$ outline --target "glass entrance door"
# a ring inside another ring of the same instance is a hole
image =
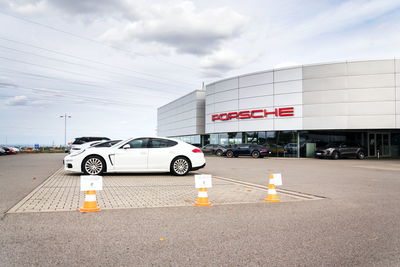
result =
[[[371,157],[375,157],[376,155],[376,144],[375,135],[377,134],[373,133],[369,133],[368,136],[368,156]]]
[[[389,157],[390,155],[390,133],[369,133],[368,136],[368,156],[371,157]]]

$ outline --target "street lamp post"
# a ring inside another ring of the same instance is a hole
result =
[[[61,114],[60,118],[64,118],[65,122],[64,137],[64,145],[65,147],[67,143],[66,142],[67,125],[67,118],[71,118],[71,116],[66,114],[62,115]]]

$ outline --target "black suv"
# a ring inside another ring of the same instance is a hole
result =
[[[216,144],[209,144],[207,145],[206,145],[201,148],[204,154],[214,154],[218,156],[222,156],[226,151],[227,150],[224,146]]]
[[[227,148],[226,152],[224,153],[228,158],[243,156],[251,156],[254,158],[263,158],[263,157],[268,155],[269,153],[268,149],[264,146],[255,144],[237,144],[231,146]]]
[[[92,144],[91,147],[110,147],[120,142],[121,141],[123,140],[109,140],[111,141],[106,141],[98,143]]]
[[[88,142],[97,141],[106,140],[110,140],[109,138],[105,137],[78,137],[80,138],[75,138],[74,142],[71,144],[83,144]]]
[[[333,158],[331,159],[347,158],[354,157],[360,159],[364,159],[366,156],[365,150],[360,145],[352,143],[330,143],[326,145],[317,149],[315,155],[318,158]]]

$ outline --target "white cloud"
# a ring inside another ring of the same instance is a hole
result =
[[[244,56],[230,49],[222,49],[217,51],[210,55],[204,56],[200,61],[200,66],[205,69],[205,70],[209,75],[218,76],[230,70],[239,68],[243,66],[256,59],[257,56],[250,56],[246,55]]]
[[[29,105],[29,101],[27,97],[23,95],[19,95],[21,96],[16,96],[6,100],[5,104],[11,106],[25,106]]]
[[[9,7],[15,12],[26,15],[31,14],[40,14],[44,13],[49,10],[46,1],[35,0],[33,1],[19,1],[13,2],[9,1]]]
[[[339,32],[341,30],[348,30],[354,26],[361,25],[381,16],[388,12],[400,7],[400,2],[396,0],[364,1],[366,0],[354,0],[352,1],[345,1],[341,4],[332,6],[304,20],[295,22],[291,25],[283,29],[279,28],[275,30],[275,34],[271,35],[271,40],[282,43],[283,42],[293,42],[296,40],[311,38],[315,38],[318,34],[323,34]]]
[[[45,100],[37,100],[31,99],[24,95],[18,95],[20,96],[15,96],[6,100],[5,103],[5,105],[10,106],[33,106],[46,105],[52,103],[51,101]]]
[[[101,14],[109,14],[113,11],[121,11],[125,9],[124,2],[123,0],[83,0],[85,1],[77,0],[22,0],[18,1],[8,1],[9,8],[15,12],[22,14],[43,14],[47,12],[52,12],[57,11],[68,14],[73,15],[81,15],[94,16],[95,17]]]
[[[239,36],[244,26],[248,21],[246,17],[231,9],[226,7],[212,9],[198,10],[192,2],[187,1],[175,2],[152,5],[147,4],[142,7],[138,20],[123,24],[110,29],[103,34],[101,39],[113,42],[129,42],[135,40],[145,42],[162,44],[175,49],[179,52],[198,55],[202,55],[210,53],[219,48],[222,41],[234,38]]]
[[[208,54],[218,49],[223,41],[238,37],[242,32],[244,26],[249,22],[248,18],[229,7],[224,7],[200,9],[196,7],[193,1],[183,1],[173,0],[157,3],[139,0],[134,1],[124,0],[48,0],[27,0],[8,3],[12,11],[19,13],[28,14],[57,12],[72,16],[78,16],[95,21],[100,16],[105,16],[109,19],[113,18],[114,25],[109,28],[101,35],[100,39],[120,45],[137,41],[145,43],[160,44],[168,48],[172,48],[179,53],[202,55]]]

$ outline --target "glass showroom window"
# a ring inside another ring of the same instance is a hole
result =
[[[266,132],[265,135],[265,142],[264,144],[271,153],[270,155],[273,156],[278,156],[283,155],[283,147],[279,147],[277,144],[277,132],[273,131],[269,132]]]
[[[209,141],[210,139],[209,143],[212,144],[219,144],[219,135],[217,134],[210,134]]]
[[[201,144],[202,146],[210,144],[210,135],[201,135]]]
[[[367,149],[366,137],[363,137],[363,132],[338,131],[300,131],[300,157],[315,157],[315,150],[320,147],[322,147],[330,143],[352,143],[359,144]]]
[[[391,155],[394,156],[400,156],[400,132],[393,132],[391,135]]]
[[[258,140],[258,144],[263,145],[265,145],[267,142],[267,132],[257,132]]]
[[[229,145],[229,140],[228,135],[227,133],[223,133],[218,135],[219,137],[219,144],[224,145]]]
[[[282,155],[279,156],[288,157],[297,157],[297,150],[298,152],[297,143],[297,132],[295,131],[280,131],[277,136],[277,140],[278,140],[277,144],[280,148],[284,148],[282,150]]]
[[[243,133],[244,136],[243,137],[244,143],[255,144],[259,143],[258,142],[258,132],[247,132]]]
[[[242,133],[240,132],[238,133],[228,133],[228,141],[229,145],[236,144],[241,144],[242,142]]]

